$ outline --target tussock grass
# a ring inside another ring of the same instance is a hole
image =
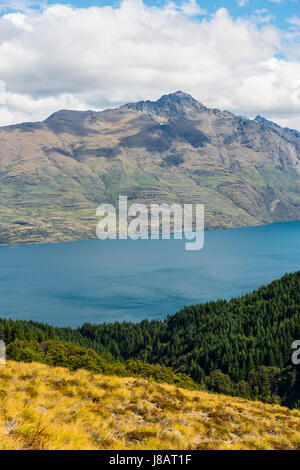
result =
[[[63,368],[56,368],[36,363],[23,363],[10,361],[0,368],[0,446],[1,450],[16,449],[43,449],[47,450],[60,449],[159,449],[300,449],[300,411],[292,410],[275,405],[271,405],[199,391],[190,391],[177,388],[175,386],[158,384],[141,379],[104,376],[81,370],[73,372]]]

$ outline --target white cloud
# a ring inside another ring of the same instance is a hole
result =
[[[188,16],[201,15],[203,15],[207,13],[207,11],[199,6],[196,2],[196,0],[189,0],[188,2],[184,2],[180,4],[176,4],[172,2],[168,2],[168,8],[170,11],[173,10],[175,14],[177,12],[181,12]]]
[[[269,118],[285,120],[294,124],[300,115],[300,104],[295,98],[295,81],[300,75],[300,62],[294,57],[290,60],[277,58],[277,53],[281,52],[282,33],[271,25],[257,22],[254,18],[233,20],[224,7],[208,17],[194,0],[177,5],[170,2],[162,7],[147,7],[139,0],[124,0],[119,7],[94,7],[77,9],[59,5],[9,14],[0,17],[0,79],[5,81],[7,90],[7,107],[0,106],[0,124],[42,119],[59,108],[86,109],[99,109],[141,99],[156,99],[162,94],[180,89],[190,93],[209,106],[224,108],[247,115],[264,114]]]
[[[287,20],[291,25],[296,27],[300,27],[300,17],[299,17],[295,15],[294,16],[290,18]]]
[[[61,108],[81,110],[86,110],[86,103],[73,95],[66,93],[55,96],[32,98],[30,95],[8,92],[6,94],[6,102],[9,106],[0,106],[0,126],[14,123],[34,120],[38,120]]]
[[[28,9],[32,7],[39,8],[45,6],[47,2],[47,0],[0,0],[0,12],[9,11],[7,10],[14,11],[20,11],[18,12],[28,11]]]
[[[237,2],[238,6],[242,7],[246,6],[249,2],[249,0],[237,0]]]
[[[268,10],[264,8],[263,9],[255,10],[251,17],[251,19],[254,23],[261,24],[265,24],[269,23],[274,20],[275,20],[275,16],[269,13],[269,10]]]

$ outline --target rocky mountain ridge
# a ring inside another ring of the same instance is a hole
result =
[[[224,111],[208,108],[186,93],[179,91],[162,97],[156,101],[143,101],[100,112],[59,110],[42,122],[20,124],[0,128],[0,243],[35,242],[55,241],[94,237],[97,220],[95,216],[96,207],[103,202],[117,203],[119,195],[127,195],[130,201],[150,203],[205,203],[206,228],[236,227],[300,219],[300,133],[280,126],[259,116],[252,120]]]

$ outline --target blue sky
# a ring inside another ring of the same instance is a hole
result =
[[[285,126],[300,129],[300,0],[201,0],[178,0],[171,2],[156,0],[125,0],[119,1],[99,0],[65,0],[44,2],[39,0],[0,0],[0,82],[6,86],[6,105],[0,105],[0,125],[43,119],[60,108],[98,110],[144,99],[158,99],[162,94],[182,90],[192,95],[207,106],[228,110],[251,118],[258,114]]]
[[[208,14],[212,14],[221,7],[225,7],[234,18],[243,17],[249,17],[259,11],[268,10],[263,14],[268,14],[272,16],[271,22],[281,29],[288,29],[289,25],[287,20],[296,14],[300,15],[300,7],[299,0],[212,0],[202,0],[196,2],[200,7],[206,10]],[[84,8],[92,6],[117,6],[121,3],[116,0],[111,1],[109,0],[58,0],[48,0],[45,2],[41,1],[41,4],[58,4],[71,5],[78,8]],[[2,5],[5,12],[18,10],[18,6],[22,4],[31,3],[30,0],[0,0],[0,5]],[[143,3],[153,6],[160,6],[166,3],[160,0],[147,0]],[[32,0],[32,5],[38,5],[40,0]],[[178,4],[178,1],[173,2]]]

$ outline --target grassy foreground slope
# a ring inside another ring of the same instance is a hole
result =
[[[119,449],[189,449],[300,449],[300,411],[286,409],[277,405],[271,405],[197,391],[189,391],[170,385],[154,384],[143,379],[112,377],[105,376],[82,370],[72,372],[67,369],[51,367],[43,364],[8,361],[7,365],[0,368],[0,446],[1,450],[20,449]]]

